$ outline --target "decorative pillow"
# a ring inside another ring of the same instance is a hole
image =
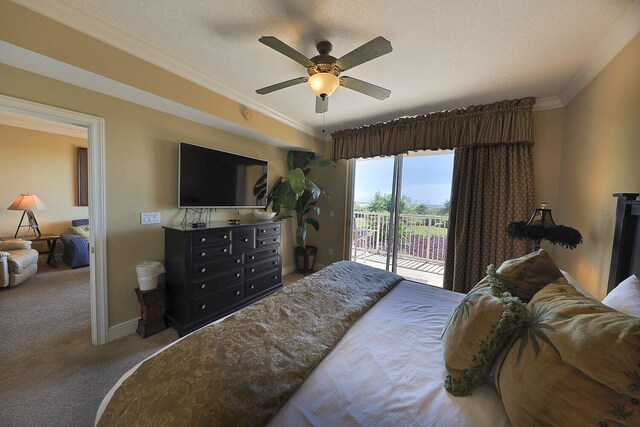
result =
[[[560,270],[552,259],[547,251],[541,249],[521,257],[504,261],[497,271],[503,283],[504,288],[513,295],[518,297],[525,303],[529,301],[537,292],[548,284],[563,276]]]
[[[585,296],[589,297],[593,299],[596,299],[593,295],[581,286],[576,279],[567,272],[561,269],[560,271],[571,285],[580,293]]]
[[[81,225],[69,227],[76,234],[86,239],[87,240],[89,240],[90,234],[90,229],[88,224],[86,225]]]
[[[603,299],[602,303],[623,313],[640,318],[640,281],[634,274],[620,283],[616,288],[615,288]]]
[[[448,374],[445,381],[445,390],[456,396],[464,396],[470,394],[472,388],[486,381],[491,371],[493,362],[511,335],[521,324],[528,315],[525,305],[509,293],[505,292],[493,266],[491,264],[487,269],[488,276],[481,280],[465,297],[451,314],[445,325],[442,336],[443,357]]]
[[[494,382],[501,396],[512,425],[615,426],[640,426],[640,319],[623,314],[581,294],[563,277],[538,292],[529,303],[530,316],[497,359],[494,366]]]
[[[31,249],[32,242],[27,240],[12,239],[14,240],[0,241],[0,251],[6,251],[22,249]]]

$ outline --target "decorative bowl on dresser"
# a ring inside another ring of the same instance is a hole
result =
[[[262,298],[282,287],[281,246],[281,224],[277,222],[264,223],[242,223],[238,225],[211,224],[206,228],[195,229],[178,226],[165,226],[165,287],[166,293],[165,308],[165,321],[176,329],[181,336],[229,314]]]

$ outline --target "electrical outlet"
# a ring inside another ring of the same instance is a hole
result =
[[[161,213],[159,212],[141,212],[141,216],[140,221],[141,224],[160,224],[161,222]]]
[[[328,252],[327,250],[329,256],[332,256],[333,255],[333,251],[332,248],[328,248]]]

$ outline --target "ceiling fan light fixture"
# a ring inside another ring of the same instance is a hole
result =
[[[340,81],[338,77],[331,73],[325,72],[319,72],[309,77],[307,83],[316,96],[323,98],[330,96],[334,93],[335,89],[340,85]]]

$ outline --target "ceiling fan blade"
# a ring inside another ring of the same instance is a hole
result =
[[[390,42],[381,36],[379,36],[350,52],[338,59],[335,64],[341,71],[345,71],[356,66],[391,52],[393,50]]]
[[[311,60],[296,50],[275,37],[271,36],[262,36],[258,41],[292,59],[305,67],[314,67],[315,65]]]
[[[350,89],[367,95],[381,100],[388,98],[391,92],[390,90],[375,85],[361,80],[346,76],[340,78],[340,85]]]
[[[324,100],[320,97],[316,96],[316,103],[315,112],[318,113],[324,113],[328,111],[328,106],[329,98],[328,96],[324,98]]]
[[[297,78],[282,82],[272,85],[256,90],[256,93],[262,95],[266,94],[282,89],[295,85],[306,82],[309,78],[303,77]]]

